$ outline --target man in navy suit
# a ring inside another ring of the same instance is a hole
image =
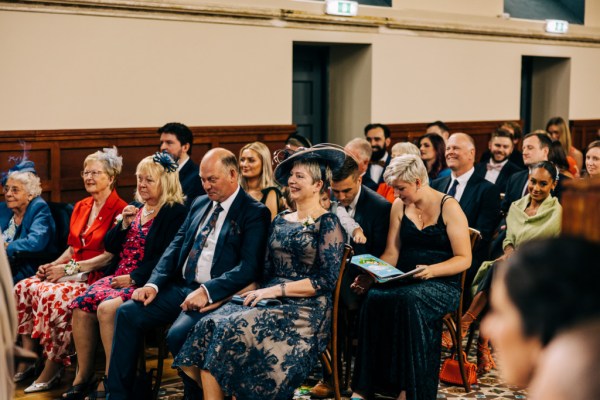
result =
[[[108,380],[108,398],[113,399],[131,399],[138,350],[145,330],[173,322],[167,337],[168,347],[173,354],[177,354],[184,342],[188,332],[200,318],[225,299],[239,291],[259,278],[264,260],[267,233],[270,222],[270,214],[267,208],[245,193],[238,185],[238,169],[236,157],[228,150],[218,148],[208,151],[201,162],[200,170],[202,182],[207,195],[199,197],[193,204],[183,225],[159,261],[145,286],[135,290],[130,301],[123,304],[117,312]],[[186,389],[190,389],[190,379],[186,382]]]
[[[500,218],[500,192],[498,187],[479,176],[475,174],[474,164],[475,156],[475,142],[469,135],[462,133],[455,133],[450,136],[447,142],[446,159],[448,166],[451,170],[451,176],[438,179],[432,182],[432,188],[451,195],[457,199],[468,220],[469,226],[481,232],[482,239],[473,253],[473,263],[467,274],[467,283],[471,282],[481,263],[489,257],[489,245],[494,230]]]
[[[186,196],[186,206],[189,208],[195,199],[199,196],[205,194],[199,176],[199,167],[190,157],[192,153],[193,135],[191,131],[186,125],[175,122],[171,122],[158,129],[160,137],[160,150],[168,152],[179,165],[178,171],[179,177],[183,192]]]
[[[391,158],[387,151],[391,143],[391,134],[389,129],[386,125],[380,124],[368,124],[364,129],[365,139],[370,143],[372,150],[371,161],[363,177],[362,184],[372,190],[376,192],[379,184],[383,183],[383,175],[385,168],[389,165]]]
[[[508,180],[513,174],[522,170],[522,169],[510,161],[509,158],[514,148],[514,146],[511,133],[506,130],[500,128],[493,132],[489,144],[489,148],[491,156],[487,162],[480,162],[475,165],[475,174],[485,179],[499,187],[501,193],[505,193]]]

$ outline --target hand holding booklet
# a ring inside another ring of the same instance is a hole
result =
[[[390,264],[370,254],[364,254],[352,257],[351,263],[357,266],[375,278],[378,283],[383,283],[398,279],[409,277],[421,271],[424,268],[416,268],[406,273],[396,268]]]

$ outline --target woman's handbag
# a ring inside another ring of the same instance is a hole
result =
[[[444,360],[442,364],[439,376],[441,381],[448,384],[459,385],[463,385],[463,382],[460,370],[458,359],[455,359],[455,352],[450,357]],[[466,354],[463,350],[462,354],[468,383],[470,385],[477,383],[477,369],[476,364],[468,362]]]

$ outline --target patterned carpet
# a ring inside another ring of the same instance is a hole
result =
[[[499,378],[496,371],[493,370],[478,379],[478,384],[472,386],[472,390],[468,395],[462,387],[454,386],[450,386],[440,383],[437,398],[440,399],[452,399],[456,400],[465,399],[494,399],[499,400],[526,399],[526,392],[515,388],[507,387]],[[178,400],[183,398],[182,384],[179,382],[174,382],[162,386],[164,392],[159,399],[166,400]],[[307,382],[306,386],[303,386],[297,390],[294,399],[297,400],[306,400],[310,399],[309,390],[317,381],[313,376]],[[394,398],[388,397],[380,396],[376,399],[387,400],[391,400]],[[345,396],[344,399],[349,399]]]

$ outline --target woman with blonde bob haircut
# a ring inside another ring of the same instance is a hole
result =
[[[257,200],[264,204],[271,211],[271,220],[273,220],[278,213],[281,206],[281,199],[282,195],[274,180],[274,178],[271,161],[271,154],[269,148],[264,144],[260,142],[253,142],[246,145],[240,150],[239,161],[240,172],[239,177],[239,183],[243,190]]]
[[[441,349],[442,317],[458,307],[460,292],[460,273],[468,268],[471,263],[471,253],[467,220],[458,202],[450,196],[441,193],[429,187],[426,167],[420,157],[413,155],[403,155],[392,159],[384,174],[385,183],[393,187],[397,198],[392,206],[386,249],[380,258],[411,276],[385,283],[377,283],[367,274],[359,275],[350,287],[355,293],[365,296],[360,313],[358,329],[359,344],[353,380],[353,399],[372,398],[374,392],[388,393],[399,399],[435,399],[437,392]]]
[[[168,153],[157,153],[143,159],[138,165],[136,170],[137,186],[135,198],[139,203],[135,202],[126,206],[119,217],[117,225],[106,234],[105,241],[106,250],[104,255],[98,256],[108,261],[114,261],[107,269],[106,276],[93,284],[70,304],[69,308],[73,309],[73,337],[78,358],[79,367],[72,386],[61,398],[68,399],[82,399],[90,392],[90,398],[105,398],[104,376],[95,388],[94,365],[95,350],[100,337],[104,348],[107,374],[110,357],[116,311],[121,304],[129,299],[136,288],[144,285],[149,278],[155,265],[174,237],[185,218],[187,212],[175,162]]]

